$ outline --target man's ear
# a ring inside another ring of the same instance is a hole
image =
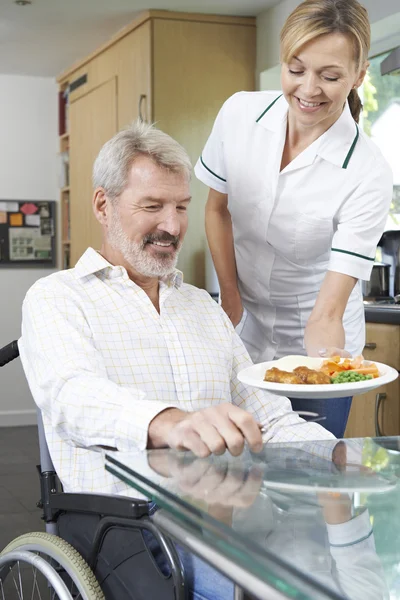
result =
[[[92,202],[93,211],[97,220],[99,221],[101,225],[105,226],[107,225],[109,206],[109,201],[106,196],[105,192],[103,188],[100,187],[95,189],[93,197]]]

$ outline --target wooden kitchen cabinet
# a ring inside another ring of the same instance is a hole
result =
[[[68,193],[69,210],[62,213],[70,220],[68,228],[62,223],[62,230],[70,232],[69,239],[64,241],[72,267],[89,245],[99,248],[102,230],[92,214],[91,203],[92,190],[91,179],[93,161],[104,142],[136,118],[156,123],[158,127],[172,136],[186,148],[194,165],[201,152],[219,109],[228,97],[239,90],[255,90],[256,19],[158,11],[148,11],[142,14],[106,44],[58,77],[59,89],[67,92],[68,101],[70,184]],[[193,177],[192,186],[192,200],[189,216],[189,227],[178,265],[184,271],[185,281],[202,287],[205,283],[204,266],[205,237],[204,214],[207,188]]]
[[[376,323],[366,323],[366,344],[362,355],[368,360],[377,361],[388,365],[400,371],[400,325]]]
[[[101,241],[101,230],[93,213],[91,200],[92,194],[92,184],[90,175],[93,163],[101,146],[117,132],[117,123],[116,98],[117,82],[115,76],[108,81],[72,102],[70,108],[70,144],[72,148],[79,148],[79,152],[70,152],[70,227],[71,259],[74,265],[89,245],[100,249]]]
[[[354,397],[344,437],[357,437],[374,436],[378,433],[382,436],[400,435],[400,381],[396,381],[365,394]],[[363,354],[366,359],[385,363],[400,371],[400,325],[373,323],[366,323],[366,344]],[[377,400],[378,402],[378,432],[376,430],[376,420]]]

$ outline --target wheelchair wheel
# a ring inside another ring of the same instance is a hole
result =
[[[104,600],[104,596],[98,583],[93,573],[87,564],[76,550],[64,540],[54,535],[42,532],[34,532],[20,536],[9,543],[0,555],[0,600],[40,600],[46,598],[53,600]],[[47,576],[49,564],[55,580]],[[39,558],[38,562],[28,557]]]

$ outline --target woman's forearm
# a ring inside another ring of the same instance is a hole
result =
[[[243,314],[243,307],[238,288],[232,224],[231,217],[228,208],[228,202],[227,195],[223,194],[211,188],[206,207],[206,232],[211,253],[219,281],[221,296],[221,305],[235,327],[240,321]]]
[[[219,282],[221,293],[226,294],[238,293],[236,265],[231,217],[227,205],[227,196],[211,189],[206,206],[205,221],[207,238]]]
[[[306,325],[304,337],[305,345],[308,355],[313,356],[318,356],[320,351],[330,348],[344,349],[345,345],[345,334],[342,321],[349,297],[357,281],[355,278],[342,274],[328,271],[325,277],[319,293],[313,310]]]

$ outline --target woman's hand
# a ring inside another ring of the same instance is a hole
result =
[[[345,333],[341,319],[334,319],[322,318],[315,321],[310,319],[306,328],[304,338],[307,355],[311,356],[328,358],[332,356],[351,357],[350,353],[344,349],[345,341]]]
[[[223,309],[226,313],[230,319],[234,327],[236,327],[240,321],[243,315],[243,305],[238,291],[225,293],[221,289],[221,305]]]

